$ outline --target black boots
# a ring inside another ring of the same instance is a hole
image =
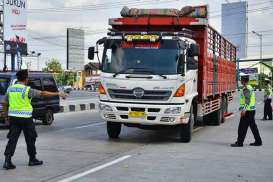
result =
[[[4,163],[3,168],[7,170],[14,169],[17,167],[12,163],[11,158],[10,156],[6,156],[5,158],[5,162]],[[35,157],[31,158],[30,157],[29,164],[27,165],[32,166],[36,166],[44,164],[42,163],[44,162],[39,160]]]
[[[6,156],[5,158],[5,162],[4,163],[3,168],[7,170],[14,169],[17,167],[12,163],[11,158],[10,156]]]
[[[253,142],[255,143],[250,143],[250,146],[262,146],[262,142]]]
[[[32,166],[36,166],[44,164],[42,163],[44,162],[39,160],[35,157],[31,158],[30,157],[29,164],[27,165]]]
[[[231,147],[243,147],[243,144],[236,142],[233,144],[231,144]]]

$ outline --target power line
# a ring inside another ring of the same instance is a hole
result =
[[[101,10],[109,9],[114,8],[118,8],[124,6],[132,6],[143,5],[148,4],[154,2],[158,4],[174,2],[175,1],[182,1],[180,0],[167,0],[163,1],[157,0],[144,0],[139,2],[131,1],[119,1],[112,3],[103,3],[95,5],[89,5],[77,7],[70,7],[59,9],[61,8],[56,8],[38,9],[29,9],[28,12],[31,13],[37,13],[48,12],[61,13],[69,11],[70,12],[86,11]]]

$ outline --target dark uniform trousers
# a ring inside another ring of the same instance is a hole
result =
[[[238,137],[237,141],[239,144],[243,144],[244,141],[247,133],[248,128],[249,126],[254,136],[255,140],[255,142],[260,143],[262,143],[261,137],[260,136],[259,131],[255,122],[255,111],[246,111],[246,112],[245,116],[240,118],[240,122],[238,130]]]
[[[7,144],[5,152],[5,156],[13,156],[16,148],[17,142],[22,130],[23,130],[24,135],[27,146],[27,150],[28,154],[30,157],[31,158],[35,157],[36,153],[36,149],[35,144],[37,136],[37,133],[35,129],[35,125],[32,118],[26,118],[10,117],[10,128],[7,137],[9,140]]]
[[[269,120],[272,120],[272,108],[271,103],[272,99],[266,99],[264,105],[264,118],[262,119],[267,119],[267,115],[268,116]]]

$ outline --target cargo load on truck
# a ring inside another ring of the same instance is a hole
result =
[[[143,9],[133,8],[129,9],[126,5],[121,11],[120,13],[122,17],[132,17],[151,16],[164,16],[181,17],[185,17],[185,16],[197,18],[207,18],[207,10],[206,6],[193,6],[195,7],[189,6],[182,7],[181,10],[175,9]]]

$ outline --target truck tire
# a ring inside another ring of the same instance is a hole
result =
[[[227,111],[227,97],[223,97],[222,99],[221,106],[222,110],[221,117],[221,123],[224,123],[225,121],[225,114]]]
[[[54,120],[54,116],[52,111],[50,110],[46,110],[46,112],[43,119],[42,118],[42,123],[45,125],[51,125],[52,124]]]
[[[221,104],[219,110],[215,111],[212,113],[211,114],[211,119],[210,117],[211,121],[211,124],[214,126],[218,126],[222,123],[223,111],[223,109]]]
[[[191,141],[193,128],[194,124],[194,117],[193,110],[193,106],[191,106],[190,113],[190,115],[189,120],[187,124],[183,124],[179,126],[179,141],[185,143],[189,143]]]
[[[117,139],[119,137],[121,130],[121,123],[113,122],[109,122],[108,120],[107,125],[107,131],[109,138],[113,139]]]

